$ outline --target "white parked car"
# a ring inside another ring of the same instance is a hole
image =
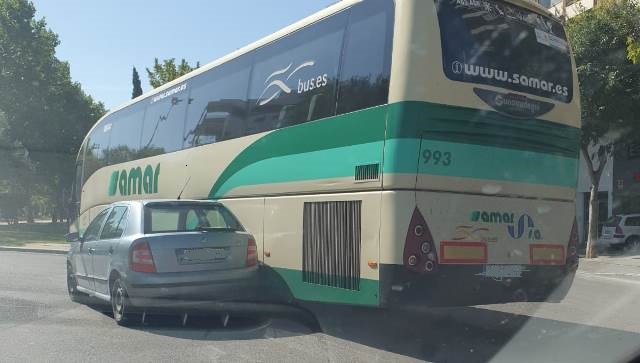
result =
[[[602,229],[602,234],[598,241],[598,246],[609,247],[615,247],[613,246],[636,248],[640,247],[640,214],[630,214],[626,215],[619,215],[611,217],[605,224]]]

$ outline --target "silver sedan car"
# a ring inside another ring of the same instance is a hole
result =
[[[98,213],[82,234],[72,233],[67,236],[71,246],[67,260],[67,276],[69,293],[72,300],[80,301],[85,297],[96,298],[111,305],[115,321],[121,325],[137,321],[140,316],[150,309],[185,309],[214,303],[218,307],[244,301],[251,301],[256,290],[257,260],[257,249],[255,240],[252,235],[245,231],[234,215],[220,203],[208,201],[168,200],[151,200],[114,203]]]

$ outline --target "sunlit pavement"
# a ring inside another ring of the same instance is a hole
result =
[[[562,303],[523,303],[461,308],[390,311],[318,304],[307,305],[317,314],[323,333],[313,332],[300,322],[284,319],[232,320],[230,328],[222,328],[217,318],[197,319],[183,328],[176,318],[152,317],[147,325],[130,328],[118,328],[110,317],[88,307],[70,302],[66,294],[64,256],[0,251],[0,361],[78,361],[265,361],[280,362],[353,361],[372,362],[424,360],[439,362],[531,361],[550,362],[596,362],[619,361],[640,347],[640,256],[601,257],[596,260],[583,261],[570,293]]]

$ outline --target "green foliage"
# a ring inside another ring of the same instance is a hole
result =
[[[637,40],[630,36],[627,41],[627,51],[629,60],[630,60],[635,64],[636,64],[640,63],[640,40]]]
[[[79,84],[71,80],[68,63],[58,60],[55,54],[55,48],[59,43],[57,35],[48,28],[44,20],[35,18],[35,9],[32,3],[26,0],[0,0],[0,109],[4,116],[0,125],[2,153],[0,153],[0,162],[11,166],[0,173],[0,190],[13,207],[23,203],[28,218],[33,216],[32,210],[38,200],[48,200],[49,204],[61,210],[63,202],[61,195],[63,189],[69,188],[73,178],[74,160],[84,136],[90,128],[105,112],[104,105],[96,102],[82,90]]]
[[[595,8],[585,11],[568,21],[567,28],[576,61],[580,84],[582,111],[583,132],[582,143],[588,145],[602,140],[603,135],[609,136],[613,141],[624,141],[622,137],[636,137],[640,128],[637,118],[640,113],[640,65],[633,63],[635,44],[630,47],[632,54],[628,53],[630,39],[640,39],[640,7],[632,0],[608,0],[602,2]]]
[[[142,91],[141,83],[137,69],[133,66],[132,83],[133,84],[132,99],[133,99],[143,94],[143,89]]]
[[[185,59],[182,59],[179,65],[176,65],[175,58],[172,58],[164,60],[160,63],[157,57],[154,61],[153,70],[146,69],[149,78],[149,82],[152,87],[156,88],[196,69],[200,67],[199,61],[193,68]]]

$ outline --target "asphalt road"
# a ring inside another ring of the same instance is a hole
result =
[[[627,358],[640,347],[640,257],[583,263],[566,301],[558,304],[523,303],[461,308],[390,311],[317,304],[307,305],[317,316],[323,332],[314,332],[296,320],[280,318],[250,320],[232,319],[230,328],[222,328],[216,317],[194,319],[185,327],[172,317],[152,317],[147,325],[130,328],[117,327],[109,316],[86,306],[70,302],[66,293],[64,256],[32,253],[0,252],[0,362],[45,361],[83,362],[98,361],[225,361],[319,362],[330,361],[375,361],[494,362],[609,362]]]

